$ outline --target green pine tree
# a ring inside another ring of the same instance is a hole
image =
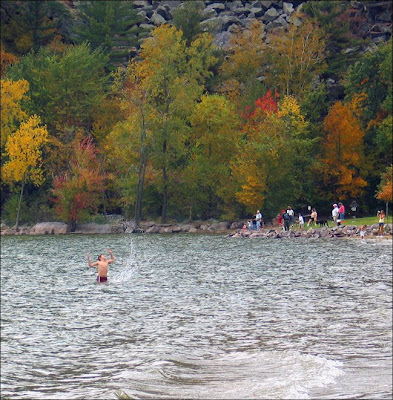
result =
[[[60,1],[1,1],[1,38],[8,51],[18,55],[23,55],[32,50],[36,53],[41,46],[49,44],[56,34],[60,33],[60,26],[70,19],[71,15],[67,8]]]
[[[79,43],[88,42],[93,50],[99,47],[110,56],[110,69],[114,69],[123,63],[126,63],[130,57],[130,49],[138,44],[137,34],[141,31],[136,24],[141,20],[132,7],[132,2],[128,1],[81,1],[77,6],[80,23],[75,25],[73,38],[75,43]]]

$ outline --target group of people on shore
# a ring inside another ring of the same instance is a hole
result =
[[[305,217],[302,213],[298,213],[297,218],[295,218],[295,213],[291,206],[288,206],[286,210],[282,209],[280,213],[278,213],[276,217],[278,225],[284,230],[287,231],[296,223],[299,229],[304,229],[305,223]],[[345,219],[345,205],[341,202],[333,203],[333,207],[331,214],[334,226],[339,226],[343,224]],[[249,222],[243,226],[243,230],[247,230],[251,231],[255,230],[257,231],[262,229],[264,225],[263,216],[259,209]],[[318,225],[322,226],[324,225],[329,226],[327,220],[318,219],[318,214],[315,208],[312,208],[310,215],[307,215],[308,219],[307,224],[308,227]],[[377,215],[379,219],[378,235],[382,235],[383,233],[385,217],[385,212],[381,209]],[[364,237],[367,226],[365,225],[361,227],[360,236]]]

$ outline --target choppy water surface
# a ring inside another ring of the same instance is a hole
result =
[[[257,240],[232,239],[222,236],[185,235],[72,236],[3,237],[1,249],[1,398],[55,399],[116,399],[121,390],[134,398],[234,398],[377,398],[392,398],[392,241],[378,240],[365,242],[354,240]],[[85,258],[88,251],[94,257],[111,247],[118,261],[110,267],[109,283],[95,284],[95,268],[88,268]]]

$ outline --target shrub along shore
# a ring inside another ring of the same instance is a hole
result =
[[[131,221],[117,221],[105,224],[89,223],[77,225],[75,232],[70,232],[67,224],[62,222],[41,222],[31,227],[25,226],[20,227],[18,231],[3,224],[1,226],[1,235],[50,235],[73,234],[127,234],[132,233],[155,234],[196,233],[225,234],[233,238],[324,238],[347,237],[359,237],[360,225],[347,223],[338,227],[321,227],[313,226],[300,229],[293,227],[288,231],[284,231],[280,226],[266,226],[261,230],[257,231],[253,230],[243,229],[244,221],[230,222],[222,222],[214,220],[207,221],[198,221],[169,224],[160,224],[153,221],[145,221],[140,223],[139,228]],[[366,232],[366,238],[378,237],[378,224],[367,225]],[[392,238],[393,229],[391,224],[385,224],[384,237]]]

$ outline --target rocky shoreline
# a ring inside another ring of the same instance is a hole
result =
[[[228,237],[235,238],[272,238],[276,239],[285,238],[326,238],[359,237],[360,227],[358,226],[347,224],[337,227],[313,227],[302,229],[292,229],[288,231],[284,231],[281,227],[275,226],[266,226],[260,231],[251,231],[242,229],[245,221],[238,221],[232,223],[225,221],[208,220],[210,221],[198,221],[170,224],[160,224],[153,221],[145,221],[140,223],[138,228],[133,221],[115,221],[111,223],[101,224],[94,223],[78,224],[75,232],[69,232],[67,224],[62,222],[42,222],[30,227],[24,226],[20,227],[18,231],[3,224],[1,226],[1,235],[55,235],[78,234],[129,234],[133,233],[152,234],[200,233],[215,234],[227,234]],[[374,224],[367,227],[366,232],[366,238],[378,237],[378,224]],[[386,224],[384,237],[392,239],[393,228],[392,224]]]
[[[360,237],[360,227],[353,225],[343,225],[338,227],[323,227],[319,228],[311,227],[307,229],[292,229],[288,231],[285,231],[280,228],[265,229],[261,231],[238,230],[234,233],[230,234],[230,237],[235,238],[272,238],[276,239],[285,238],[343,238],[341,237],[351,238]],[[378,237],[378,224],[373,224],[366,228],[365,238],[371,238]],[[392,224],[385,225],[385,231],[383,237],[392,239]]]

